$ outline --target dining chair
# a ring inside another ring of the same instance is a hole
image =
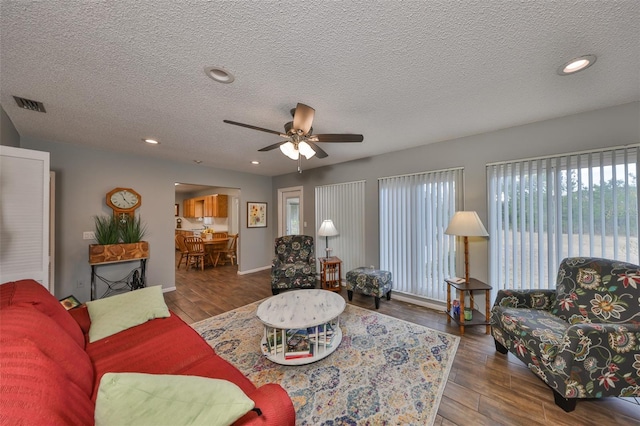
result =
[[[218,251],[216,257],[215,264],[216,266],[221,259],[225,264],[227,259],[229,259],[232,265],[237,264],[237,246],[238,234],[229,235],[230,240],[229,241],[229,245],[225,249]]]
[[[185,235],[181,234],[177,234],[175,237],[176,244],[181,255],[177,267],[178,270],[183,260],[185,261],[185,267],[186,269],[189,261],[189,254],[188,249],[185,243]]]
[[[205,251],[205,247],[203,241],[200,237],[186,237],[185,242],[188,252],[188,257],[187,270],[192,266],[198,267],[199,265],[201,270],[204,270],[205,258],[208,257],[210,261],[213,265],[213,260],[209,254]]]

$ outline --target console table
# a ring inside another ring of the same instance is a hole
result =
[[[111,294],[124,290],[135,290],[146,286],[146,265],[147,257],[143,258],[111,261],[105,262],[90,263],[91,267],[91,300],[95,300],[96,296],[96,279],[98,279],[107,285],[107,288],[100,298],[103,298]],[[136,267],[124,277],[118,280],[109,280],[97,274],[96,271],[97,267],[106,265],[129,262],[133,262],[138,260],[140,263],[138,267]]]

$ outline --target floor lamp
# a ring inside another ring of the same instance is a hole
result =
[[[330,250],[328,246],[328,237],[338,235],[338,232],[333,223],[331,219],[323,221],[318,231],[318,236],[324,236],[326,240],[326,257],[328,260]]]
[[[486,237],[489,235],[486,230],[480,219],[475,211],[458,211],[453,216],[444,234],[459,236],[464,236],[465,272],[465,283],[469,283],[469,261],[468,238],[470,236]]]

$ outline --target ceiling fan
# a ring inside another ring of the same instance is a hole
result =
[[[286,139],[276,143],[265,147],[259,150],[260,152],[269,151],[278,148],[287,156],[294,160],[298,160],[298,171],[301,172],[300,163],[301,155],[308,159],[315,155],[319,158],[324,158],[329,155],[316,143],[338,143],[363,142],[363,135],[355,134],[312,134],[312,124],[315,113],[314,109],[302,103],[298,103],[296,107],[290,111],[294,120],[284,125],[285,133],[229,120],[222,120],[226,123],[278,135]]]

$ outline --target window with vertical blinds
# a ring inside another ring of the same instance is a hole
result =
[[[462,210],[463,190],[463,168],[453,169],[379,179],[380,249],[380,257],[381,269],[391,271],[393,275],[394,286],[393,291],[440,301],[446,301],[446,292],[444,279],[455,275],[456,241],[454,236],[443,234],[456,210]]]
[[[332,250],[331,255],[341,258],[343,271],[348,271],[364,265],[365,259],[365,225],[364,221],[365,201],[365,181],[351,182],[321,186],[315,187],[316,223],[315,229],[316,233],[324,219],[332,220],[339,234],[328,238],[328,244]],[[316,257],[325,256],[326,239],[316,235]]]
[[[489,208],[490,260],[490,279],[495,288],[554,288],[558,264],[564,257],[583,256],[603,257],[640,264],[638,248],[638,207],[637,162],[640,145],[629,146],[487,165]]]

